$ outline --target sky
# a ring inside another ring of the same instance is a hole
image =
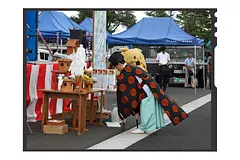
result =
[[[137,22],[139,21],[144,17],[149,17],[144,13],[147,11],[134,11],[134,15],[136,16]],[[78,12],[76,11],[62,11],[63,13],[69,17],[74,16],[76,16]],[[119,26],[116,31],[117,32],[112,33],[115,34],[120,33],[121,32],[127,29],[125,28],[127,27],[121,26]]]
[[[144,17],[149,17],[144,13],[147,11],[134,11],[134,15],[135,15],[137,19],[137,23],[139,21]],[[78,12],[76,11],[63,11],[61,12],[65,13],[65,15],[69,16],[67,17],[76,16]]]

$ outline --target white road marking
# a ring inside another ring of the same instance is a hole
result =
[[[107,149],[109,150],[124,149],[141,140],[145,138],[155,132],[159,130],[159,129],[156,130],[150,133],[144,134],[132,134],[131,131],[136,129],[136,127],[133,128],[128,130],[122,133],[108,139],[93,146],[87,149],[90,150],[101,150]],[[204,96],[186,104],[181,107],[187,113],[189,113],[198,108],[211,101],[211,94],[207,94],[209,95]],[[165,113],[164,115],[164,119],[165,125],[167,125],[172,122],[168,118]]]

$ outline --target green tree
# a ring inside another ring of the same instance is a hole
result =
[[[132,26],[136,23],[136,17],[133,13],[133,11],[107,11],[107,31],[110,33],[114,33],[116,30],[120,25],[124,26],[128,28]],[[81,22],[87,17],[92,18],[93,16],[93,12],[91,11],[79,11],[78,15],[74,17],[71,17],[71,19],[75,21],[75,22],[79,24]]]
[[[204,39],[205,43],[207,43],[211,38],[211,20],[210,11],[180,11],[180,12],[176,17],[176,21],[185,31],[191,35],[199,38]]]
[[[174,15],[174,11],[168,11],[168,16],[173,17]]]
[[[91,18],[93,17],[93,12],[91,11],[87,11],[83,10],[85,11],[78,11],[80,12],[76,15],[78,16],[75,16],[69,17],[78,24],[82,22],[84,19],[88,17]]]
[[[173,17],[174,14],[172,13],[175,11],[168,11],[161,10],[157,11],[147,11],[146,14],[147,16],[154,17]]]

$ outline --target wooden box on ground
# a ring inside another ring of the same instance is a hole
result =
[[[62,73],[67,73],[69,68],[70,68],[72,61],[73,60],[67,59],[59,59],[58,62],[58,71]]]
[[[66,43],[67,49],[67,55],[69,55],[75,52],[76,53],[79,46],[79,41],[75,39],[71,39],[67,41],[69,42]]]
[[[62,135],[68,132],[68,125],[66,124],[62,125],[44,125],[43,129],[43,133],[50,134],[57,134]]]
[[[48,120],[47,124],[50,125],[59,126],[63,126],[65,124],[65,120]]]
[[[73,92],[73,81],[70,79],[65,79],[65,81],[64,79],[61,87],[61,91],[64,92]]]

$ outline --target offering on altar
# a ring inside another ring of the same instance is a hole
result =
[[[81,76],[75,76],[73,79],[73,83],[76,84],[80,83],[81,79]]]
[[[81,88],[77,87],[79,88],[75,88],[73,92],[79,92],[85,94],[88,92],[86,89]]]
[[[73,92],[73,80],[68,78],[69,77],[64,77],[61,87],[61,91],[66,92]]]
[[[92,77],[93,71],[94,70],[90,68],[86,70],[84,70],[86,57],[85,50],[83,47],[83,45],[81,44],[77,51],[77,53],[73,53],[69,55],[68,56],[69,59],[59,60],[62,62],[71,62],[69,67],[69,63],[65,65],[70,68],[67,70],[71,72],[71,75],[67,77],[66,76],[65,74],[59,75],[58,79],[59,84],[59,88],[61,88],[61,91],[67,91],[71,92],[72,91],[84,92],[90,91],[93,89],[93,85],[94,81]]]
[[[91,91],[93,88],[93,82],[94,84],[92,77],[87,76],[89,75],[84,74],[82,77],[82,78],[84,85],[84,89],[88,90],[86,91]]]
[[[86,89],[88,91],[92,91],[93,87],[93,82],[85,82],[84,85],[84,89]]]
[[[74,74],[75,76],[80,75],[80,76],[83,75],[84,71],[86,57],[85,53],[85,49],[84,49],[82,44],[81,44],[77,51],[77,53],[72,53],[74,54],[69,55],[69,57],[72,61],[71,65],[69,69],[69,70],[73,76]]]
[[[72,39],[68,40],[68,42],[66,43],[67,49],[67,55],[69,55],[73,53],[76,53],[78,49],[79,45],[79,44],[78,40],[74,39]]]
[[[58,71],[62,73],[67,73],[67,72],[69,69],[71,65],[72,61],[71,59],[59,59],[58,62]]]
[[[87,82],[87,83],[91,82],[92,84],[93,80],[90,75],[83,74],[82,77],[82,79],[84,83]]]

